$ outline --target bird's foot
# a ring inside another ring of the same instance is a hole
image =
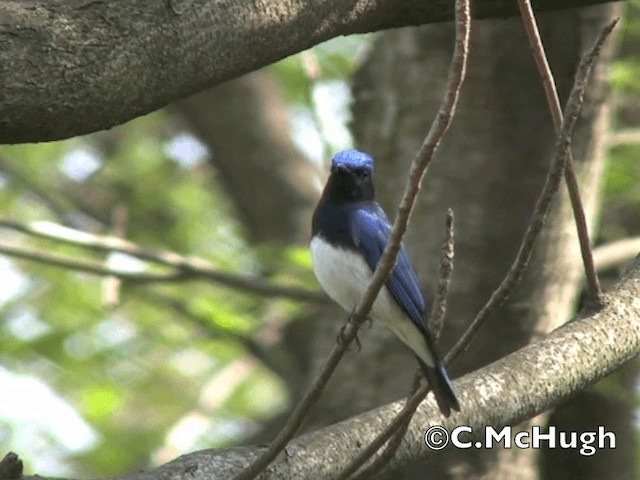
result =
[[[345,335],[345,331],[347,327],[347,323],[343,326],[342,326],[336,340],[339,345],[342,345],[346,340]],[[361,343],[356,333],[354,340],[357,348],[357,352],[361,350]]]
[[[353,313],[348,317],[347,322],[341,329],[338,335],[337,340],[338,344],[343,344],[345,341],[345,331],[348,325],[351,324],[356,328],[360,328],[364,327],[367,329],[371,328],[372,323],[371,319],[367,317],[361,322],[355,320]],[[356,332],[354,339],[358,351],[362,350],[361,349],[361,343]]]

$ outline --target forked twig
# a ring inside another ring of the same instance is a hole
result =
[[[334,346],[322,369],[303,398],[293,411],[287,423],[263,454],[237,476],[235,480],[249,480],[254,478],[265,469],[293,437],[330,378],[349,345],[354,339],[360,326],[365,320],[377,295],[394,266],[403,236],[425,172],[452,120],[466,68],[470,20],[469,7],[469,0],[456,0],[456,44],[449,72],[448,85],[438,113],[425,139],[412,163],[411,169],[388,242],[367,289],[356,309],[344,327],[341,341]]]
[[[574,216],[587,282],[588,291],[592,301],[599,307],[603,306],[602,291],[594,262],[588,227],[575,171],[573,156],[569,148],[564,173]],[[548,63],[530,0],[517,0],[527,35],[539,73],[542,79],[544,90],[556,133],[560,132],[562,121],[562,110],[553,75]],[[618,20],[617,19],[606,28],[613,29]]]
[[[567,103],[561,128],[557,137],[552,163],[543,187],[534,209],[532,220],[528,226],[515,259],[503,281],[492,294],[489,300],[477,314],[471,324],[445,358],[445,363],[449,363],[465,350],[474,336],[487,319],[510,295],[519,283],[530,259],[535,244],[546,219],[550,203],[558,189],[562,178],[571,141],[571,137],[578,115],[583,103],[588,76],[594,63],[599,55],[602,45],[615,26],[617,20],[605,26],[598,36],[592,47],[582,59],[578,68],[570,95]]]

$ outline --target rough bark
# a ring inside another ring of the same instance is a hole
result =
[[[0,144],[55,140],[108,128],[154,110],[171,102],[268,64],[336,36],[446,20],[452,18],[453,2],[403,1],[401,9],[395,0],[318,0],[303,2],[291,0],[277,2],[238,0],[211,1],[199,0],[131,1],[71,0],[39,0],[26,2],[13,0],[0,3]],[[506,16],[515,14],[515,3],[503,0],[478,0],[474,8],[478,16]],[[598,3],[603,0],[541,0],[535,4],[541,9]]]

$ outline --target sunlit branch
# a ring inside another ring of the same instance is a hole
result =
[[[195,257],[186,257],[171,251],[156,251],[143,248],[132,242],[113,236],[101,236],[73,229],[49,222],[35,222],[29,225],[9,220],[0,220],[0,228],[8,228],[32,236],[52,240],[69,245],[110,253],[117,252],[127,254],[138,259],[155,263],[171,269],[171,273],[160,275],[131,273],[71,260],[65,261],[45,262],[70,269],[74,265],[80,270],[98,275],[112,275],[122,279],[141,282],[168,281],[180,281],[202,279],[213,281],[227,287],[268,297],[282,297],[300,301],[323,303],[328,301],[327,297],[320,292],[300,288],[273,284],[259,277],[242,275],[223,272],[212,267],[210,263],[203,259]],[[50,255],[43,254],[34,256],[28,259],[44,262]],[[3,246],[8,249],[5,253],[9,255],[20,250],[7,246]],[[28,258],[23,254],[21,258]]]
[[[598,271],[603,271],[612,268],[621,266],[627,263],[640,254],[640,237],[634,237],[616,241],[596,247],[593,252],[595,265]]]
[[[33,261],[42,264],[95,275],[100,276],[111,276],[119,278],[123,280],[142,283],[149,282],[171,282],[188,280],[187,275],[180,272],[176,273],[172,272],[168,273],[144,273],[113,269],[94,262],[80,261],[66,257],[63,257],[38,250],[3,244],[0,244],[0,254],[4,254],[11,257]]]

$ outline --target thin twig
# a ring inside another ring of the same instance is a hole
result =
[[[153,281],[180,281],[198,279],[207,279],[231,288],[269,297],[284,297],[294,300],[318,303],[327,303],[327,296],[320,292],[294,287],[276,285],[258,277],[222,272],[212,267],[210,263],[203,259],[195,257],[186,257],[171,251],[156,251],[143,248],[132,242],[113,236],[102,236],[81,231],[50,222],[35,222],[28,225],[3,218],[0,222],[0,228],[8,228],[32,236],[52,240],[69,245],[91,249],[97,251],[111,253],[115,252],[124,253],[141,260],[153,262],[173,269],[174,273],[159,277],[151,275],[140,276],[134,273],[125,273],[107,268],[83,268],[81,262],[79,270],[100,275],[112,275],[128,280],[152,282]],[[69,268],[69,262],[61,262],[53,265]],[[40,261],[35,255],[31,260]],[[11,256],[11,251],[4,252]]]
[[[367,289],[356,309],[345,326],[341,336],[342,340],[334,346],[321,371],[303,398],[293,411],[286,425],[279,433],[265,452],[236,478],[236,480],[249,480],[254,478],[267,467],[293,437],[330,378],[349,345],[355,338],[360,325],[364,322],[378,293],[384,284],[394,265],[420,186],[424,174],[452,120],[466,69],[470,21],[469,0],[456,0],[456,43],[448,79],[447,88],[438,113],[419,151],[413,161],[402,199],[400,203],[388,243],[377,266]]]
[[[44,252],[38,250],[0,244],[0,254],[4,254],[15,258],[19,258],[34,261],[39,263],[100,276],[113,276],[127,281],[143,283],[144,282],[171,282],[189,280],[188,275],[182,272],[160,273],[143,273],[112,269],[97,263],[81,261]]]
[[[446,213],[445,228],[445,237],[443,241],[441,252],[440,265],[438,274],[437,291],[428,321],[429,329],[437,342],[443,327],[446,313],[448,296],[453,272],[454,242],[454,215],[452,209],[449,208]],[[427,324],[427,318],[424,323]]]
[[[546,219],[550,203],[558,189],[562,178],[574,126],[583,103],[588,75],[599,54],[602,45],[615,25],[614,21],[602,30],[591,49],[582,59],[578,69],[565,111],[562,127],[558,135],[554,151],[553,160],[542,190],[535,206],[532,220],[528,226],[515,259],[509,271],[499,286],[492,294],[488,302],[477,314],[469,327],[447,355],[445,359],[446,365],[452,361],[465,350],[479,329],[485,321],[510,295],[519,283],[530,259],[535,244]]]
[[[575,171],[573,156],[569,148],[564,173],[574,216],[587,282],[587,288],[592,302],[599,307],[603,307],[602,291],[594,263],[589,231],[579,189],[579,185]],[[530,0],[517,0],[525,28],[537,67],[541,77],[547,101],[556,133],[560,132],[562,121],[562,111],[552,72],[549,66],[536,21],[531,5]],[[613,29],[618,20],[617,19],[608,26],[609,32]]]

